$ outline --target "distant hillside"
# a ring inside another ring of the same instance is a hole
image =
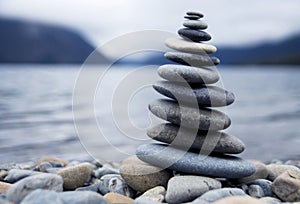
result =
[[[10,19],[0,18],[0,63],[81,63],[94,51],[94,47],[89,44],[80,34],[73,30],[61,27],[47,25],[43,24]],[[97,62],[107,62],[107,59],[99,53],[97,57]]]
[[[226,47],[220,47],[216,54],[221,60],[222,64],[292,64],[290,65],[296,64],[300,65],[300,34],[298,34],[276,43],[268,43],[260,45],[253,46],[247,47],[234,48]]]

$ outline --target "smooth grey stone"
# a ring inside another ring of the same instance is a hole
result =
[[[249,185],[257,185],[261,187],[263,191],[265,196],[267,196],[272,197],[273,195],[272,186],[272,182],[268,180],[264,179],[259,179],[252,181],[246,184]]]
[[[111,168],[101,167],[103,168],[100,168],[96,170],[94,175],[95,175],[96,178],[100,178],[105,175],[110,174],[120,174],[119,171],[119,170]]]
[[[183,105],[179,105],[177,102],[169,100],[163,99],[159,99],[149,104],[149,109],[153,114],[162,119],[170,122],[178,126],[182,125],[184,127],[197,129],[202,130],[220,130],[225,129],[230,126],[231,122],[230,118],[225,114],[219,111],[205,108],[196,108]]]
[[[222,187],[220,182],[214,179],[206,177],[198,176],[175,176],[169,180],[166,194],[166,198],[165,198],[167,203],[180,203],[187,202],[191,201],[205,193],[209,191],[214,189],[218,189]]]
[[[170,48],[183,52],[191,53],[196,54],[208,54],[215,53],[217,50],[218,49],[214,46],[209,44],[201,43],[194,42],[185,40],[185,39],[180,38],[176,37],[178,38],[169,38],[165,40],[165,45]]]
[[[50,162],[41,162],[37,167],[37,169],[41,172],[47,172],[47,169],[53,168],[53,167]]]
[[[63,202],[57,192],[49,190],[38,189],[36,190],[35,190],[29,194],[22,200],[21,204],[63,204]]]
[[[165,124],[161,124],[153,127],[147,130],[147,135],[151,138],[158,141],[166,143],[171,144],[176,147],[186,149],[190,149],[188,148],[207,150],[207,151],[211,150],[216,153],[238,154],[244,151],[245,147],[244,143],[239,139],[235,137],[222,132],[212,132],[198,131],[197,135],[193,134],[196,133],[187,128],[181,128],[181,130],[178,126],[169,123]],[[206,142],[205,146],[202,145]]]
[[[198,203],[196,202],[200,201],[204,201],[203,200],[207,202],[212,203],[218,200],[226,197],[235,196],[242,196],[246,195],[244,191],[238,188],[223,188],[219,189],[211,190],[205,193],[201,196],[192,202]]]
[[[207,32],[199,30],[196,30],[188,28],[183,28],[178,30],[178,34],[182,37],[189,40],[196,42],[207,41],[211,40],[212,37]]]
[[[180,63],[181,64],[190,66],[203,68],[203,66],[214,66],[220,64],[220,60],[216,57],[211,57],[207,55],[202,55],[186,53],[178,52],[168,52],[163,55],[166,57],[166,58],[174,62]]]
[[[7,193],[7,199],[17,204],[20,203],[23,198],[34,190],[39,189],[53,190],[59,192],[63,191],[63,181],[61,177],[57,175],[45,173],[41,173],[39,174],[30,176],[23,179],[17,182],[11,187],[9,189]]]
[[[294,160],[289,160],[284,163],[286,165],[290,165],[295,166],[295,167],[300,168],[300,161]]]
[[[219,178],[239,178],[251,175],[255,172],[255,166],[250,162],[237,157],[227,155],[209,156],[199,154],[192,152],[188,152],[178,149],[172,148],[162,144],[145,144],[138,147],[136,151],[138,158],[153,165],[158,166],[163,168],[168,167],[169,169],[181,172],[200,175],[209,176]]]
[[[3,204],[14,204],[12,203],[5,198],[2,198],[0,193],[0,203]]]
[[[264,202],[264,204],[285,204],[284,203],[285,202],[282,202],[278,199],[274,197],[264,197],[258,200]],[[289,204],[292,204],[290,202]],[[285,203],[286,204],[288,204],[288,203]]]
[[[97,193],[90,191],[75,191],[71,192],[66,192],[58,193],[60,198],[63,202],[63,204],[108,204],[108,203],[104,198],[103,196]]]
[[[143,197],[153,200],[157,202],[163,202],[165,200],[166,190],[163,186],[157,186],[155,187],[151,189],[150,189],[142,194],[139,198],[143,198]]]
[[[245,183],[253,181],[259,179],[265,179],[268,175],[268,171],[265,164],[259,161],[255,160],[251,160],[251,162],[255,165],[256,169],[256,172],[252,175],[251,176],[240,179],[236,182],[240,183]]]
[[[200,17],[198,18],[203,18],[204,16],[205,15],[201,13],[196,11],[189,11],[185,13],[188,15],[192,15]]]
[[[101,191],[99,189],[102,184],[103,186],[102,181],[100,181],[98,182],[93,184],[85,187],[80,187],[74,190],[77,191],[92,191],[101,193]]]
[[[199,107],[218,107],[227,106],[233,103],[235,99],[235,97],[233,93],[216,86],[202,85],[190,85],[186,83],[179,83],[164,81],[160,81],[153,85],[154,89],[161,94],[167,97],[175,100],[181,103],[188,104],[195,99],[197,100]]]
[[[203,30],[208,28],[208,24],[205,22],[201,20],[187,20],[182,24],[186,27],[193,29],[198,29]]]
[[[183,17],[190,20],[196,20],[200,19],[200,17],[196,15],[187,15]]]
[[[134,204],[161,204],[161,202],[158,202],[146,197],[142,197],[140,198],[140,197],[134,200]]]
[[[248,189],[248,194],[252,197],[260,198],[265,197],[265,195],[263,189],[258,185],[250,185]]]
[[[38,174],[40,174],[40,172],[38,172],[30,170],[15,169],[11,169],[8,173],[9,174],[5,177],[4,181],[11,183],[14,183],[26,177]]]
[[[110,192],[112,192],[127,196],[128,197],[133,197],[134,193],[133,189],[128,185],[120,175],[114,174],[106,174],[108,175],[104,175],[100,180],[104,182],[99,186],[99,191],[104,195]]]
[[[159,67],[157,71],[160,77],[161,77],[167,80],[175,82],[183,82],[185,81],[189,83],[206,84],[211,84],[215,83],[219,80],[219,76],[218,72],[212,69],[208,68],[199,68],[182,65],[164,65]]]

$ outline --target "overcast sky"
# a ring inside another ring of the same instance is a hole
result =
[[[91,40],[95,45],[99,45],[113,38],[128,32],[149,29],[168,31],[175,33],[181,26],[185,11],[190,10],[197,10],[205,13],[205,20],[209,25],[208,31],[213,37],[212,43],[219,45],[234,45],[247,44],[264,41],[275,41],[281,38],[300,32],[300,0],[0,0],[0,15],[32,19],[39,21],[43,21],[71,26],[79,30]]]

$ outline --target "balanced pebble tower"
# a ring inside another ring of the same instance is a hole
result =
[[[228,154],[238,154],[244,151],[245,147],[242,141],[235,137],[227,134],[221,131],[229,127],[231,123],[230,118],[225,114],[217,110],[216,107],[224,107],[233,103],[235,99],[234,94],[214,84],[219,81],[219,73],[213,68],[220,63],[219,59],[215,57],[209,56],[217,51],[217,47],[203,42],[211,39],[210,35],[204,31],[208,26],[202,19],[204,15],[198,12],[187,12],[185,18],[187,19],[184,23],[185,28],[178,30],[179,37],[167,39],[164,44],[175,51],[165,53],[165,57],[173,62],[159,67],[158,74],[163,80],[158,82],[153,86],[156,91],[166,97],[165,99],[160,99],[149,104],[149,109],[154,115],[168,122],[150,128],[147,132],[147,136],[161,143],[144,144],[138,147],[136,152],[137,158],[152,166],[169,170],[176,174],[205,176],[208,179],[214,178],[223,179],[237,179],[249,176],[255,172],[255,168],[252,163],[235,156]],[[133,179],[124,172],[121,167],[121,174],[130,185]],[[166,201],[172,203],[178,203],[178,200],[172,200],[172,195],[168,195],[167,189]],[[130,163],[131,167],[138,169],[138,164]],[[172,185],[172,179],[169,179],[168,188]]]

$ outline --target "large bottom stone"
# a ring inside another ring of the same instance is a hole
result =
[[[219,155],[219,157],[215,156],[208,156],[202,155],[192,152],[188,152],[178,149],[173,148],[169,146],[161,144],[146,144],[138,147],[136,153],[138,158],[144,161],[159,167],[164,168],[168,168],[176,171],[188,173],[208,176],[218,178],[240,178],[252,175],[255,171],[255,166],[250,162],[234,156]]]

